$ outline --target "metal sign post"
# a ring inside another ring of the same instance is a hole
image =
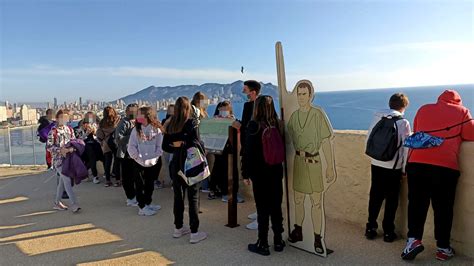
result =
[[[232,228],[238,227],[239,225],[237,222],[237,197],[239,177],[238,172],[238,149],[237,130],[230,126],[229,129],[229,140],[231,151],[228,156],[228,218],[228,222],[225,226]]]

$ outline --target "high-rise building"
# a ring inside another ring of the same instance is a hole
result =
[[[56,96],[54,99],[54,109],[58,109],[58,102]]]
[[[82,107],[82,97],[79,97],[79,107]]]
[[[0,122],[7,121],[8,116],[7,113],[7,108],[8,110],[7,104],[4,105],[0,103]]]

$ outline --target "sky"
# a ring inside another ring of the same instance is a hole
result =
[[[276,84],[275,42],[281,41],[283,45],[288,88],[292,88],[299,79],[310,79],[319,91],[323,91],[474,83],[474,1],[427,1],[423,0],[391,1],[287,1],[229,0],[174,1],[50,0],[0,0],[0,101],[23,102],[52,101],[53,96],[62,101],[71,101],[79,98],[97,100],[114,100],[152,85],[165,86],[214,82],[229,83],[238,80],[255,79]],[[244,65],[244,73],[239,72]]]

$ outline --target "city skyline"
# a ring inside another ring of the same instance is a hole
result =
[[[471,63],[474,59],[472,25],[472,1],[343,1],[337,2],[315,1],[277,1],[270,5],[268,1],[223,1],[218,3],[210,0],[197,3],[181,1],[176,2],[146,1],[123,2],[105,1],[70,2],[48,1],[2,1],[2,44],[1,87],[0,100],[21,101],[48,101],[53,94],[70,100],[79,98],[111,101],[152,85],[159,86],[189,84],[201,84],[211,82],[227,83],[236,80],[255,79],[276,84],[274,45],[276,41],[283,41],[287,74],[287,87],[292,87],[298,79],[311,79],[319,91],[422,86],[449,84],[474,84]],[[280,15],[286,19],[274,19]]]

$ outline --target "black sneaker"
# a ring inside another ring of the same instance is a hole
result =
[[[395,233],[391,232],[392,233],[385,233],[384,235],[384,239],[383,237],[384,242],[390,243],[397,239],[397,235]]]
[[[268,256],[270,255],[269,246],[267,243],[263,243],[262,241],[258,240],[257,243],[248,245],[248,250],[251,252],[259,254],[264,256]]]
[[[370,229],[366,229],[365,235],[367,239],[372,240],[376,238],[377,236],[377,229],[375,228],[368,228]]]
[[[214,192],[210,192],[208,195],[208,200],[212,200],[216,199],[216,196]]]
[[[280,239],[281,240],[275,240],[274,243],[274,250],[277,252],[282,252],[286,246],[286,245],[285,241],[284,241]]]

